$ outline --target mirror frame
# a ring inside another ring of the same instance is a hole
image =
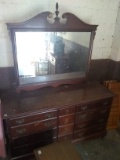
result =
[[[98,25],[91,25],[84,22],[77,17],[73,14],[68,12],[63,14],[61,18],[67,22],[63,24],[58,16],[59,13],[58,8],[58,3],[56,3],[56,9],[55,13],[56,17],[54,19],[52,13],[48,11],[47,12],[43,12],[28,20],[28,21],[17,23],[7,23],[7,29],[9,30],[12,43],[13,53],[14,62],[15,74],[15,85],[17,89],[18,92],[22,90],[27,90],[27,91],[36,89],[47,86],[51,86],[56,87],[63,84],[75,84],[80,83],[86,80],[89,71],[91,56],[92,52],[93,42],[96,30]],[[87,71],[83,77],[77,76],[73,78],[63,79],[61,80],[57,79],[53,81],[49,81],[49,78],[47,81],[43,82],[39,82],[40,78],[38,75],[38,77],[34,77],[36,78],[38,82],[36,84],[36,81],[33,81],[33,83],[27,83],[23,85],[20,85],[17,58],[16,45],[15,32],[27,32],[29,31],[36,32],[40,31],[49,32],[91,32],[89,47],[89,58],[88,62]],[[52,20],[51,22],[49,21]]]

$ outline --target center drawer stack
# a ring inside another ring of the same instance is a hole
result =
[[[58,126],[58,141],[61,141],[67,139],[72,139],[73,137],[74,123],[76,108],[76,106],[70,106],[68,107],[59,109],[58,114],[59,118],[58,116],[59,121]]]

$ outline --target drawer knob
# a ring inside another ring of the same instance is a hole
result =
[[[68,108],[66,111],[66,114],[70,113],[69,112]]]
[[[65,117],[64,124],[68,124],[69,120],[70,119],[66,118]]]
[[[16,133],[22,135],[20,134],[24,134],[26,131],[26,129],[24,128],[22,129],[20,129],[16,130]]]
[[[50,118],[54,115],[51,113],[52,114],[49,113],[50,114],[46,114],[46,118]]]
[[[99,119],[98,122],[101,123],[105,121],[105,119],[103,118],[101,119]]]
[[[81,110],[85,110],[89,107],[87,106],[83,106],[82,108],[81,106]]]
[[[104,106],[109,104],[109,101],[104,101],[103,104]]]
[[[109,110],[106,109],[104,109],[99,112],[102,114],[108,113],[106,112]]]
[[[56,122],[47,122],[43,125],[46,127],[50,127],[56,124],[54,123]]]
[[[23,119],[19,119],[21,120],[16,120],[16,124],[21,124],[25,122],[25,120]]]
[[[100,131],[103,129],[103,126],[99,127],[98,126],[97,130]]]
[[[80,115],[79,118],[80,119],[85,119],[87,115],[85,113],[84,115]]]
[[[78,125],[79,130],[80,129],[86,126],[86,124],[80,124],[82,125]]]
[[[78,132],[77,137],[79,137],[79,138],[83,136],[83,133],[79,133]]]
[[[64,128],[62,132],[62,134],[66,134],[66,133],[70,132],[71,129],[69,128]]]

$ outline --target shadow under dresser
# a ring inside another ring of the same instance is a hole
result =
[[[82,140],[92,139],[93,138],[102,137],[106,135],[106,126],[108,118],[112,100],[114,94],[105,87],[97,82],[91,82],[78,85],[62,85],[56,88],[52,87],[48,87],[42,88],[38,90],[27,92],[23,92],[17,95],[18,94],[2,95],[2,105],[5,129],[6,136],[11,159],[25,159],[34,155],[33,152],[34,149],[48,144],[57,141],[62,141],[68,139],[72,140],[72,142],[78,142]]]

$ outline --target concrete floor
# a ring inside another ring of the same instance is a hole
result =
[[[83,160],[120,160],[120,129],[116,129],[118,130],[114,130],[108,131],[107,136],[101,139],[101,138],[93,140],[86,141],[76,145],[77,149],[81,156]],[[9,160],[7,159],[6,159],[0,158],[0,160]]]
[[[116,130],[112,130],[108,132],[106,137],[102,139],[101,138],[99,139],[92,140],[84,142],[85,143],[79,144],[78,143],[77,148],[83,159],[84,160],[120,160],[120,129]]]

